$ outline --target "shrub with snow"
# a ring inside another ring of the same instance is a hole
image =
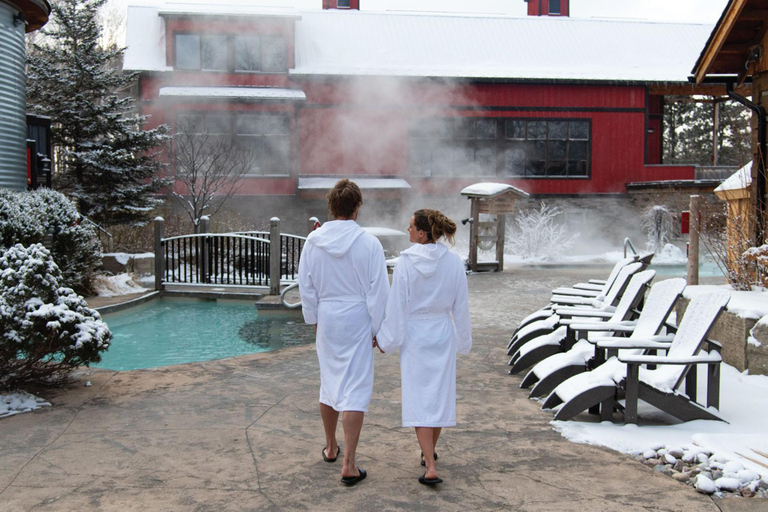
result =
[[[69,371],[76,367],[100,361],[100,353],[108,348],[112,335],[107,326],[101,319],[99,313],[88,307],[84,299],[69,288],[61,286],[62,274],[47,249],[40,244],[34,244],[28,247],[17,244],[5,250],[0,259],[0,389],[11,389],[30,383],[54,384],[65,380]]]
[[[74,204],[61,193],[48,189],[40,189],[36,191],[17,193],[0,190],[0,249],[10,247],[16,244],[29,245],[42,242],[47,234],[51,234],[50,250],[53,259],[61,270],[63,280],[61,284],[80,291],[86,289],[93,274],[100,265],[100,244],[92,226],[81,223],[81,218]]]
[[[518,211],[515,218],[515,224],[507,229],[506,237],[508,246],[513,253],[525,259],[549,259],[558,257],[573,246],[573,242],[579,236],[570,234],[564,225],[555,224],[555,218],[562,212],[558,209],[541,203],[538,209]]]

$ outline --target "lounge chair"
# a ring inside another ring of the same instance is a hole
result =
[[[560,325],[561,319],[577,317],[608,318],[613,315],[632,276],[641,270],[643,264],[635,262],[621,268],[607,296],[602,299],[595,298],[580,304],[558,304],[549,306],[548,315],[525,326],[517,331],[510,340],[507,347],[507,355],[512,355],[519,351],[524,345],[533,339],[554,332]]]
[[[597,343],[598,349],[616,350],[637,349],[666,351],[666,355],[633,354],[613,356],[596,369],[573,376],[557,386],[544,402],[543,409],[557,408],[555,420],[567,420],[586,410],[594,410],[599,407],[601,419],[611,420],[615,408],[624,409],[624,423],[637,423],[637,401],[642,400],[683,421],[698,419],[724,420],[711,409],[719,408],[720,344],[706,338],[731,296],[725,289],[695,295],[692,299],[671,342],[656,340],[614,340]],[[696,364],[708,364],[707,395],[707,408],[696,402]],[[626,393],[624,407],[618,401],[619,393]],[[705,344],[711,352],[699,354]],[[678,390],[684,381],[686,384],[684,394]],[[641,365],[653,365],[653,370],[649,367],[640,368]]]
[[[659,282],[652,286],[639,317],[634,325],[629,325],[625,322],[616,323],[612,321],[591,323],[573,323],[568,327],[575,332],[578,340],[574,346],[566,352],[556,354],[540,362],[531,369],[521,383],[520,388],[533,387],[529,396],[536,398],[546,396],[563,381],[588,369],[591,363],[593,369],[606,359],[602,357],[596,357],[595,344],[599,341],[606,341],[618,339],[613,337],[608,337],[606,333],[622,336],[629,334],[627,340],[648,339],[659,334],[663,327],[677,300],[682,293],[686,285],[685,279],[677,278]],[[598,351],[596,355],[602,355],[602,351]]]
[[[575,330],[569,325],[584,323],[584,318],[561,319],[556,330],[533,339],[522,345],[509,362],[511,368],[510,373],[516,373],[542,361],[559,352],[566,352],[572,348],[578,339]],[[644,297],[646,288],[655,276],[656,272],[651,269],[636,273],[632,276],[611,316],[605,320],[614,324],[628,321],[637,317],[639,307]],[[639,267],[640,263],[634,263],[624,267],[620,273],[631,272],[631,267],[635,265]]]
[[[603,281],[595,280],[591,280],[587,283],[578,283],[570,288],[558,288],[553,291],[553,295],[570,295],[594,298],[607,295],[612,287],[622,268],[637,261],[637,256],[625,258],[615,264],[607,280]],[[553,304],[550,302],[549,304],[529,315],[522,320],[512,336],[514,338],[520,330],[530,323],[540,320],[552,315],[552,310]]]

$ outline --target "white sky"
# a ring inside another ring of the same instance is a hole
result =
[[[589,18],[594,17],[627,18],[715,24],[727,3],[727,0],[570,0],[571,17]],[[362,11],[416,11],[499,14],[515,16],[526,16],[527,6],[524,0],[360,0]],[[293,6],[300,10],[321,9],[322,0],[242,0],[249,4],[278,5]],[[121,6],[132,5],[158,5],[166,2],[162,0],[110,0],[112,4]],[[189,0],[185,3],[219,3],[212,0]],[[237,4],[239,0],[224,0],[228,4]]]

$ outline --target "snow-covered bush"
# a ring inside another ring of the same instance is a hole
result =
[[[565,226],[556,224],[554,219],[562,212],[558,209],[541,203],[539,209],[519,210],[515,218],[515,224],[508,226],[506,234],[507,244],[513,253],[525,259],[551,259],[563,254],[563,252],[571,248],[578,234],[570,234]]]
[[[0,389],[10,389],[30,383],[54,384],[64,380],[71,369],[100,361],[100,353],[108,348],[112,335],[107,326],[101,319],[99,313],[88,307],[84,299],[69,288],[61,286],[62,274],[46,248],[39,243],[27,247],[17,244],[2,252],[0,263]]]
[[[643,216],[643,226],[647,233],[647,249],[652,252],[659,254],[669,241],[669,237],[672,231],[673,225],[672,215],[667,207],[662,205],[656,205],[647,209]]]
[[[89,280],[100,265],[100,245],[93,227],[80,222],[81,218],[74,204],[61,193],[48,189],[40,189],[36,191],[17,193],[4,191],[0,192],[0,250],[18,243],[26,246],[42,242],[47,234],[51,234],[50,249],[53,259],[62,271],[62,285],[81,291],[87,289]]]

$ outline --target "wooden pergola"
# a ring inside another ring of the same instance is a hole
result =
[[[750,190],[750,201],[754,215],[741,220],[750,224],[749,229],[741,231],[754,234],[753,245],[761,245],[765,240],[766,194],[766,174],[765,163],[766,141],[766,108],[768,102],[768,10],[768,0],[730,0],[714,29],[693,70],[693,88],[716,84],[725,86],[728,97],[753,110],[753,134],[752,145],[753,165],[751,170],[752,182]],[[751,88],[742,85],[751,77]]]

